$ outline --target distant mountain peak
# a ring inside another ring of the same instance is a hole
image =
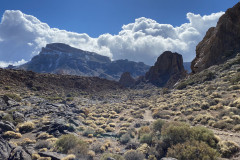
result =
[[[82,50],[75,48],[63,43],[52,43],[45,46],[47,47],[43,47],[40,53],[32,58],[32,60],[25,64],[18,67],[19,69],[30,70],[35,72],[44,73],[67,74],[71,75],[90,76],[94,76],[108,79],[112,80],[116,80],[120,79],[122,73],[126,72],[130,72],[133,77],[137,77],[145,74],[150,67],[150,66],[146,65],[142,62],[136,62],[124,60],[111,61],[109,57],[100,55],[96,53]]]

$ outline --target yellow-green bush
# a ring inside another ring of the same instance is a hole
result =
[[[29,121],[22,123],[18,125],[19,131],[21,133],[25,133],[30,132],[35,128],[35,124],[33,122]]]
[[[170,123],[165,123],[162,128],[161,133],[162,139],[167,145],[168,146],[174,145],[178,143],[182,143],[190,139],[191,134],[191,130],[189,125],[185,123],[177,122],[168,122]]]
[[[207,145],[206,143],[197,141],[187,141],[184,143],[180,144],[180,143],[175,145],[168,149],[167,156],[168,157],[173,157],[178,159],[179,160],[217,160],[220,155],[217,151]]]
[[[216,148],[217,146],[218,141],[214,135],[214,133],[210,130],[204,127],[200,126],[195,126],[197,127],[192,127],[191,130],[191,139],[199,141],[202,141],[206,143],[211,147]]]
[[[2,135],[6,138],[11,138],[18,139],[22,137],[23,136],[19,133],[18,133],[11,131],[7,131]]]
[[[86,143],[77,137],[71,134],[66,134],[68,135],[63,135],[56,141],[55,145],[55,149],[59,152],[66,154],[69,153],[73,154],[77,156],[86,155],[88,150],[88,147]]]
[[[140,138],[140,143],[148,143],[146,144],[151,145],[153,140],[153,138],[152,134],[143,134]]]

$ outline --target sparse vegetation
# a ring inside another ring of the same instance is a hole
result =
[[[190,76],[177,84],[176,88],[157,88],[153,86],[145,86],[137,89],[115,90],[106,91],[106,90],[90,92],[87,90],[79,90],[71,87],[66,89],[58,86],[45,84],[40,85],[35,81],[33,87],[29,88],[28,86],[19,88],[4,81],[4,84],[0,86],[0,90],[1,94],[0,99],[1,108],[0,113],[2,137],[15,146],[20,146],[24,148],[32,147],[34,151],[32,155],[32,159],[45,159],[36,153],[45,152],[58,152],[64,154],[66,159],[88,159],[90,160],[97,159],[105,160],[111,158],[118,160],[139,159],[157,160],[167,156],[179,159],[216,159],[220,157],[224,158],[239,157],[240,107],[240,93],[239,74],[240,68],[238,64],[232,62],[222,71],[223,65],[214,66],[210,69]],[[35,86],[41,86],[40,90],[33,88]],[[5,86],[10,86],[7,91]],[[77,86],[83,85],[79,82]],[[93,86],[93,81],[89,81]]]

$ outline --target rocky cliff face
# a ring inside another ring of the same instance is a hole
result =
[[[158,57],[157,61],[154,66],[150,68],[150,70],[146,73],[145,77],[146,81],[151,83],[155,85],[160,87],[167,86],[171,86],[175,84],[178,80],[186,75],[186,72],[183,65],[183,60],[182,55],[181,55],[177,53],[173,53],[169,51],[166,51]]]
[[[193,72],[194,73],[199,72],[213,65],[222,63],[233,56],[239,51],[240,51],[240,2],[234,6],[234,7],[227,10],[226,12],[219,20],[216,27],[213,27],[208,30],[203,40],[197,45],[196,50],[196,58],[192,61],[191,68]]]
[[[33,57],[31,61],[17,68],[22,69],[29,70],[40,73],[68,74],[69,75],[92,76],[104,78],[112,80],[116,80],[120,79],[121,74],[125,72],[129,72],[134,76],[132,77],[137,77],[145,74],[150,67],[141,62],[139,63],[126,60],[118,60],[112,62],[108,57],[104,56],[91,52],[89,52],[74,48],[68,45],[60,43],[52,43],[54,44],[49,44],[44,47],[38,56]]]

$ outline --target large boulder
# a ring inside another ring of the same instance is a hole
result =
[[[191,66],[192,72],[194,73],[199,72],[213,65],[222,63],[226,61],[228,59],[232,57],[239,51],[240,51],[240,2],[238,2],[234,7],[227,10],[223,16],[221,16],[218,22],[216,27],[213,27],[208,30],[203,40],[197,45],[196,50],[196,58],[192,61]]]
[[[4,160],[9,158],[10,155],[12,150],[12,146],[5,140],[1,137],[0,138],[0,160]]]
[[[146,81],[151,83],[159,87],[170,87],[175,84],[178,80],[186,76],[187,73],[186,72],[183,65],[183,60],[182,55],[181,55],[177,53],[173,53],[169,51],[166,51],[160,55],[157,60],[157,61],[154,66],[153,65],[147,73],[146,72],[145,79]]]
[[[135,82],[136,82],[134,78],[133,79],[129,72],[124,72],[121,76],[120,81],[119,79],[119,83],[125,87],[130,87],[134,86]]]

